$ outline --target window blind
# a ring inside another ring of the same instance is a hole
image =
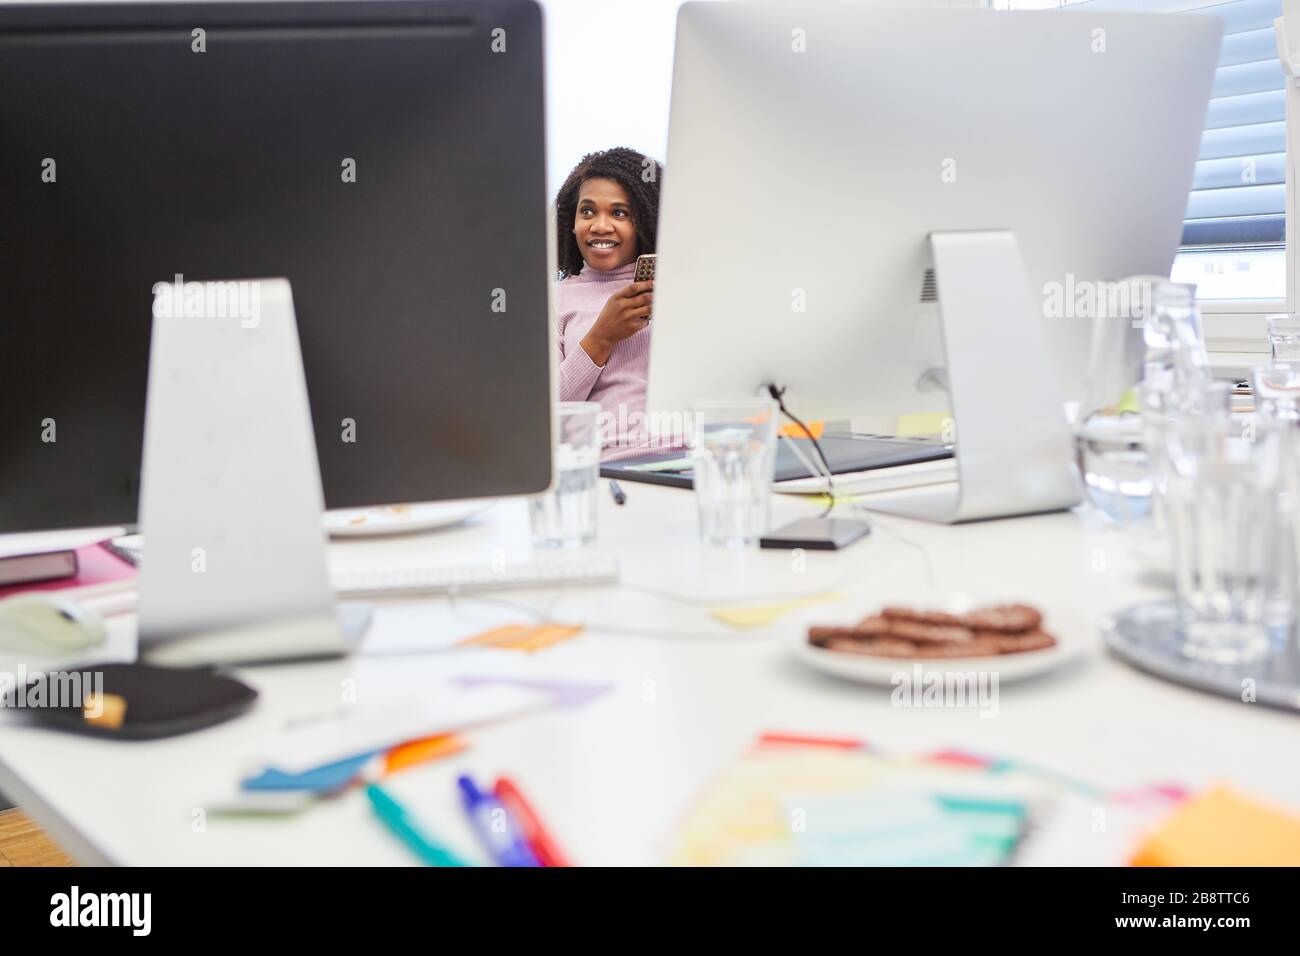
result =
[[[1184,223],[1183,246],[1197,248],[1283,245],[1285,238],[1285,88],[1274,36],[1273,20],[1282,15],[1281,0],[1082,0],[1092,9],[1179,13],[1200,11],[1219,15],[1224,22],[1224,36]]]

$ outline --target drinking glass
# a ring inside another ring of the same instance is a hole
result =
[[[557,413],[555,460],[556,483],[550,492],[536,497],[529,504],[534,545],[545,548],[570,548],[586,546],[594,542],[597,528],[597,490],[600,463],[599,404],[592,402],[560,402]]]
[[[1300,364],[1281,363],[1270,366],[1254,367],[1251,372],[1252,389],[1257,414],[1289,427],[1300,428]]]
[[[1166,417],[1164,428],[1168,466],[1164,506],[1187,657],[1218,663],[1241,663],[1265,654],[1273,640],[1284,634],[1278,612],[1278,566],[1289,544],[1278,525],[1279,463],[1279,429],[1271,423],[1230,412],[1230,385],[1214,381],[1184,395]]]
[[[1300,319],[1295,314],[1281,313],[1266,316],[1268,332],[1273,363],[1300,363]]]
[[[757,398],[748,400],[699,402],[693,406],[694,422],[693,472],[701,538],[708,545],[736,548],[754,545],[768,528],[771,490],[775,461],[777,406],[771,400]]]
[[[1088,501],[1111,521],[1121,525],[1129,525],[1146,519],[1151,513],[1153,493],[1153,477],[1141,415],[1093,416],[1078,430],[1075,440],[1077,461]]]

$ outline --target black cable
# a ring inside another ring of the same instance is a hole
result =
[[[820,445],[810,429],[787,408],[783,400],[783,396],[786,390],[769,383],[766,387],[770,396],[778,405],[779,411],[799,427],[811,442],[824,469],[829,500],[825,509],[818,518],[825,518],[830,514],[836,503],[836,498],[833,484],[832,471]]]

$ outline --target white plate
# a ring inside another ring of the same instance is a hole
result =
[[[1068,614],[1042,609],[1044,616],[1043,628],[1057,638],[1057,645],[1042,650],[1003,655],[951,658],[891,658],[849,654],[816,647],[808,642],[806,626],[791,636],[789,647],[794,656],[810,667],[851,681],[882,686],[894,686],[899,672],[910,672],[919,664],[923,673],[968,673],[973,671],[999,674],[999,683],[1023,680],[1060,666],[1077,657],[1089,644],[1098,640],[1087,624]],[[956,614],[991,605],[1034,602],[1022,598],[1001,597],[977,600],[961,592],[928,596],[891,598],[887,605],[944,611]],[[882,603],[867,608],[860,614],[848,615],[838,608],[835,616],[838,621],[856,621],[870,614],[878,613],[886,604]],[[818,623],[832,623],[824,617]]]
[[[487,510],[494,502],[490,500],[476,500],[387,506],[368,508],[327,511],[323,519],[324,526],[330,537],[358,537],[419,532],[449,527],[459,524]]]

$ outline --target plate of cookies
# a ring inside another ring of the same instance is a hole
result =
[[[1061,621],[1048,621],[1041,609],[1019,600],[977,601],[966,595],[952,594],[939,600],[893,601],[877,607],[858,621],[814,624],[798,635],[794,647],[796,656],[814,668],[859,682],[891,686],[900,667],[922,664],[926,670],[997,671],[1001,680],[1017,680],[1034,676],[1074,658],[1083,645]]]

